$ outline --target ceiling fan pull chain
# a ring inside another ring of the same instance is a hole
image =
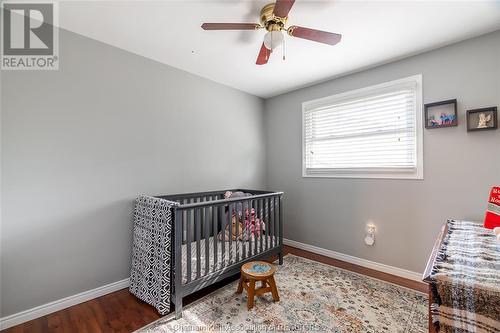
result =
[[[286,60],[285,53],[285,39],[283,39],[283,57],[282,58],[284,62]]]

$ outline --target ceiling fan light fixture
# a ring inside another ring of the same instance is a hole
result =
[[[264,36],[264,44],[267,49],[272,50],[276,49],[276,48],[282,44],[284,40],[284,36],[282,32],[280,31],[268,31]]]

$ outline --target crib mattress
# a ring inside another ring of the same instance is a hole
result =
[[[261,239],[257,239],[250,241],[231,241],[231,247],[228,240],[224,242],[218,239],[218,237],[209,237],[209,250],[207,255],[205,245],[205,239],[200,239],[200,277],[219,270],[233,263],[237,262],[237,252],[239,256],[239,260],[241,260],[243,251],[245,251],[245,257],[248,257],[249,247],[251,245],[251,255],[253,255],[255,251],[255,246],[257,246],[257,253],[260,253],[260,243],[262,239],[262,252],[264,252],[266,248],[266,236],[269,249],[271,246],[271,241],[273,237],[262,235]],[[191,248],[191,281],[195,280],[198,276],[197,267],[197,243],[195,241],[190,244]],[[187,268],[187,243],[182,246],[182,282],[186,284],[188,275]],[[214,241],[217,241],[217,255],[214,254]],[[208,271],[206,271],[206,260],[209,260]],[[225,248],[223,253],[222,248],[223,242]],[[275,239],[275,244],[278,242]]]

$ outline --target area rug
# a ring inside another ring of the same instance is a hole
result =
[[[232,283],[184,307],[183,317],[176,321],[173,313],[137,331],[141,333],[194,332],[329,332],[337,333],[352,332],[367,332],[378,333],[383,332],[412,333],[427,332],[427,295],[412,290],[318,262],[287,254],[284,260],[284,265],[278,267],[275,277],[281,301],[274,303],[270,294],[256,297],[254,309],[248,311],[246,305],[246,293],[236,294],[237,282]]]

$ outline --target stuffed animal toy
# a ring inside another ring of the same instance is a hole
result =
[[[243,228],[242,223],[238,222],[235,213],[233,213],[231,221],[231,238],[234,242],[243,232]],[[225,227],[224,235],[221,234],[223,233],[219,233],[219,238],[220,240],[229,241],[230,237],[230,234],[229,225]]]
[[[234,240],[238,239],[244,241],[249,241],[259,237],[261,233],[264,234],[265,226],[265,222],[255,217],[255,209],[253,208],[249,209],[248,202],[242,201],[244,202],[237,202],[233,205],[232,218],[232,234],[231,239]],[[234,192],[228,191],[224,195],[224,199],[242,198],[251,196],[252,194],[239,191]],[[219,232],[219,239],[222,240],[229,241],[229,228],[227,225],[223,234]],[[229,213],[226,210],[226,221]],[[243,222],[236,222],[241,221]]]
[[[244,231],[242,235],[241,233],[240,239],[244,241],[252,241],[256,238],[259,238],[261,233],[261,227],[264,234],[265,229],[265,225],[264,221],[260,220],[261,219],[255,217],[255,211],[253,208],[249,211],[247,208],[245,211],[245,216]]]

